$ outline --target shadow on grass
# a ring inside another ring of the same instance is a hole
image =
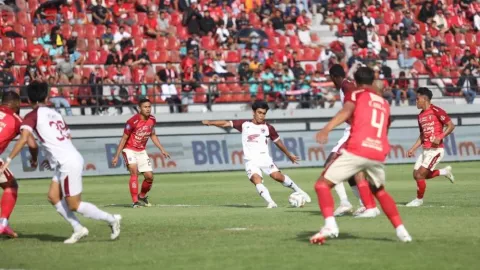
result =
[[[237,208],[260,208],[258,205],[257,207],[255,206],[240,204],[232,204],[230,205],[221,205],[221,207]]]
[[[292,207],[292,210],[288,210],[284,212],[293,213],[307,214],[314,215],[321,215],[321,212],[317,210],[301,211],[303,210],[294,210]]]
[[[108,205],[103,205],[103,207],[108,207],[123,208],[132,208],[132,204],[106,204]]]
[[[48,234],[25,234],[19,233],[18,239],[36,239],[41,241],[50,242],[62,242],[69,237],[67,236],[59,236]]]
[[[356,240],[369,240],[376,241],[393,242],[397,242],[389,238],[383,237],[363,237],[356,235],[355,235],[348,233],[340,233],[338,237],[339,238],[327,239],[327,243],[330,241],[338,241],[355,239]],[[298,233],[296,236],[296,240],[302,242],[309,243],[309,238],[318,232],[319,231],[305,231]]]

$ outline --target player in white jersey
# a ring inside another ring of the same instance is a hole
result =
[[[278,148],[290,159],[292,163],[298,163],[299,158],[288,151],[279,136],[274,127],[264,121],[269,107],[265,101],[255,101],[252,106],[253,116],[252,120],[214,121],[202,120],[203,125],[222,127],[233,127],[242,133],[243,159],[244,159],[246,172],[249,179],[256,187],[257,192],[267,203],[267,208],[276,208],[277,204],[273,201],[268,190],[263,184],[263,180],[262,171],[270,176],[270,177],[284,186],[290,188],[296,192],[302,193],[306,202],[311,202],[309,195],[296,185],[288,175],[282,174],[271,158],[269,151],[269,141],[273,141]]]
[[[120,231],[120,224],[121,216],[110,214],[101,210],[92,204],[81,200],[82,186],[82,175],[84,164],[83,158],[71,141],[70,131],[63,118],[58,112],[46,106],[48,95],[48,84],[39,82],[33,82],[27,88],[29,101],[34,109],[26,115],[20,129],[20,137],[12,150],[5,163],[0,169],[0,173],[4,171],[8,166],[13,158],[16,157],[26,143],[30,135],[35,133],[49,156],[48,161],[50,167],[55,169],[55,173],[52,179],[48,195],[49,200],[63,218],[70,223],[73,228],[74,232],[71,237],[65,240],[64,243],[69,244],[75,243],[82,238],[87,236],[89,232],[80,222],[72,211],[77,212],[88,218],[107,222],[111,229],[111,233],[110,238],[113,240],[119,237]]]

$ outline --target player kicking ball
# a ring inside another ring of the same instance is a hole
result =
[[[146,145],[150,137],[155,146],[157,146],[164,158],[170,158],[170,155],[164,149],[155,133],[156,118],[151,113],[151,103],[149,99],[140,99],[139,104],[140,112],[129,119],[125,126],[124,133],[121,139],[111,165],[116,166],[121,152],[130,174],[129,187],[132,200],[132,207],[137,208],[143,206],[151,207],[147,194],[151,190],[153,183],[153,169],[151,165],[151,161],[146,150]],[[138,192],[138,176],[139,172],[143,174],[144,178],[142,185],[140,195]]]
[[[2,154],[9,144],[19,133],[22,120],[17,114],[20,108],[20,97],[16,92],[10,91],[4,93],[2,99],[2,103],[0,106],[0,154]],[[0,203],[0,235],[5,235],[12,238],[16,238],[18,236],[9,225],[8,221],[16,203],[18,191],[18,185],[12,172],[7,168],[0,176],[0,186],[3,190],[2,197]],[[37,165],[38,147],[34,139],[31,135],[27,141],[32,159],[30,162],[31,166],[35,168]],[[4,162],[0,157],[0,167]]]
[[[81,200],[82,186],[82,175],[84,164],[84,160],[82,156],[75,147],[71,140],[70,130],[59,113],[52,109],[48,108],[47,103],[49,86],[45,83],[35,81],[29,85],[27,89],[29,101],[33,108],[31,112],[26,115],[20,129],[20,137],[5,162],[0,169],[0,173],[4,173],[7,169],[12,159],[16,157],[32,135],[34,130],[39,139],[42,143],[49,157],[50,166],[56,170],[49,189],[48,198],[57,211],[73,228],[74,232],[70,238],[63,242],[67,244],[73,244],[85,237],[89,234],[88,229],[82,225],[73,212],[77,212],[88,218],[105,221],[111,227],[111,233],[110,237],[112,240],[117,239],[120,234],[120,226],[121,216],[108,213],[101,210],[92,204]]]
[[[358,89],[348,93],[345,97],[345,102],[343,107],[322,130],[317,133],[316,138],[319,143],[324,144],[328,141],[328,134],[337,126],[350,119],[351,126],[350,136],[346,143],[343,151],[323,172],[315,186],[321,211],[325,219],[325,224],[318,233],[309,238],[312,244],[323,244],[327,238],[338,237],[339,229],[334,216],[334,201],[330,189],[335,185],[346,181],[360,171],[365,171],[371,184],[375,186],[374,194],[381,206],[384,212],[395,228],[397,236],[402,242],[409,242],[413,240],[403,225],[394,200],[384,188],[385,182],[384,162],[390,147],[387,134],[389,125],[390,107],[387,101],[371,87],[374,80],[374,71],[367,67],[361,67],[356,71],[354,76]]]
[[[255,101],[252,106],[253,116],[253,120],[211,121],[205,120],[201,123],[208,126],[226,127],[232,127],[242,133],[243,158],[244,158],[246,172],[249,179],[255,186],[258,193],[267,202],[267,208],[276,208],[277,204],[273,201],[268,190],[263,184],[263,180],[262,171],[284,186],[290,188],[296,192],[302,193],[306,202],[311,202],[309,195],[297,186],[289,176],[281,173],[279,169],[274,163],[269,152],[269,140],[273,141],[278,148],[289,158],[292,163],[298,163],[299,158],[288,151],[283,143],[274,127],[264,120],[269,109],[268,104],[264,101]]]
[[[432,93],[428,88],[422,87],[417,90],[417,95],[416,100],[417,108],[422,110],[418,116],[418,121],[420,132],[420,136],[412,147],[407,153],[407,157],[413,157],[417,149],[421,146],[423,147],[423,153],[418,157],[414,167],[413,176],[417,184],[417,197],[406,205],[408,207],[417,207],[422,205],[426,187],[426,179],[431,179],[440,176],[444,176],[454,184],[454,176],[452,173],[452,167],[448,166],[439,170],[434,169],[444,157],[444,146],[443,139],[451,133],[455,128],[455,126],[445,111],[431,103]]]

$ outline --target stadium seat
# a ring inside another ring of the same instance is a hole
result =
[[[26,43],[24,39],[22,38],[15,38],[14,41],[15,51],[26,51]]]
[[[150,50],[149,52],[148,50],[148,54],[151,62],[157,64],[155,63],[159,63],[159,56],[158,52],[154,50]]]
[[[32,24],[31,23],[27,23],[24,28],[24,36],[27,37],[36,37],[37,35],[36,27]]]
[[[304,50],[304,54],[303,59],[304,57],[305,61],[315,61],[319,58],[315,58],[315,53],[314,49],[310,48],[305,48]]]
[[[176,36],[181,40],[187,40],[189,36],[189,34],[187,28],[184,27],[180,25],[176,27]]]
[[[7,37],[3,37],[2,40],[2,51],[6,52],[7,51],[13,51],[14,49],[13,43],[12,39],[11,39]]]
[[[415,70],[420,74],[425,75],[423,74],[428,74],[428,73],[424,65],[421,61],[420,62],[419,60],[414,63],[413,68]]]
[[[86,24],[85,26],[84,24],[85,30],[85,38],[89,39],[94,38],[98,37],[97,36],[96,32],[97,28],[95,25],[91,24]]]
[[[203,36],[205,37],[202,37],[200,42],[201,47],[207,50],[211,50],[215,49],[216,45],[216,43],[214,39],[208,36]]]
[[[402,11],[398,10],[394,12],[395,18],[395,23],[398,24],[401,22],[404,16]]]
[[[16,0],[15,3],[16,5],[19,9],[20,10],[23,12],[26,10],[27,10],[27,1],[25,0]]]
[[[382,36],[386,36],[389,30],[389,26],[386,24],[379,24],[378,27],[378,35]]]
[[[27,65],[29,62],[27,56],[27,54],[23,51],[15,51],[14,54],[14,59],[16,64],[23,65]],[[23,74],[20,75],[23,76]]]
[[[181,24],[182,18],[181,14],[175,11],[174,12],[170,14],[170,25],[176,26],[180,24]]]
[[[96,51],[89,51],[87,52],[86,63],[89,64],[95,65],[97,64],[101,64],[105,63],[106,61],[102,63],[99,60],[99,58],[98,51],[94,50]]]
[[[17,23],[22,26],[30,23],[29,15],[24,11],[19,11],[16,16],[16,23]]]
[[[99,51],[98,65],[99,64],[105,64],[108,56],[108,51],[106,51],[102,49],[102,50]]]
[[[468,46],[472,46],[475,45],[476,40],[475,39],[475,35],[471,32],[469,32],[465,34],[465,39],[466,43]]]
[[[159,51],[158,61],[161,63],[167,63],[165,62],[169,61],[169,52],[165,50],[161,50],[163,51]]]
[[[169,54],[169,60],[173,63],[179,63],[181,61],[179,51],[171,51]]]
[[[24,32],[24,28],[22,24],[16,23],[15,23],[13,27],[13,30],[22,36],[25,36]]]
[[[99,44],[98,46],[97,39],[95,37],[87,39],[87,50],[90,51],[99,50]]]
[[[299,40],[297,36],[290,36],[289,40],[290,48],[294,49],[302,47],[301,46],[301,45]]]
[[[106,26],[104,25],[97,25],[96,28],[96,36],[97,38],[101,38],[102,36],[106,31]]]
[[[167,40],[167,49],[170,50],[174,51],[178,51],[178,50],[180,46],[180,45],[177,38],[175,37],[169,37]]]
[[[144,27],[141,25],[135,24],[137,25],[132,25],[131,30],[131,35],[134,37],[140,37],[144,35]]]
[[[66,24],[62,24],[60,27],[60,32],[63,36],[63,37],[67,39],[70,38],[72,31],[72,29],[70,25]]]
[[[144,40],[143,36],[134,36],[133,39],[133,43],[136,48],[143,48],[144,46]]]
[[[235,63],[239,63],[240,61],[240,56],[238,52],[236,51],[228,51],[226,59],[226,62]]]
[[[460,43],[462,40],[465,41],[465,35],[461,33],[456,33],[455,36],[455,43],[458,45],[460,45]]]
[[[87,50],[87,41],[83,38],[78,38],[77,41],[77,48],[76,46],[77,51],[82,52],[88,51]]]
[[[395,19],[395,14],[391,11],[387,11],[386,13],[385,11],[384,17],[384,21],[387,25],[391,26],[394,22],[395,24],[396,17]]]
[[[197,87],[199,88],[196,88],[194,96],[194,103],[198,103],[203,104],[207,102],[206,93],[205,89],[201,87]]]
[[[315,73],[315,69],[313,65],[311,64],[306,64],[305,66],[305,70],[307,74],[311,74]]]
[[[320,41],[320,39],[316,33],[311,33],[311,34],[310,36],[313,43],[319,43]]]
[[[287,48],[287,45],[288,41],[286,36],[280,36],[277,38],[278,42],[278,48],[283,49],[283,48]]]
[[[449,48],[455,44],[455,39],[454,35],[449,32],[445,34],[445,42]]]
[[[84,26],[84,25],[75,24],[73,27],[72,32],[77,32],[78,36],[78,38],[84,38],[85,36],[85,30],[86,30]]]

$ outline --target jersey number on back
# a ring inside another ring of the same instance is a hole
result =
[[[60,134],[58,137],[56,137],[57,140],[62,141],[69,138],[68,134],[66,134],[66,130],[67,130],[65,123],[61,120],[57,120],[59,121],[51,121],[49,122],[49,126],[54,128],[58,130]]]
[[[372,108],[371,126],[377,129],[377,137],[380,138],[382,133],[385,119],[385,116],[384,112],[380,111],[380,115],[378,114],[379,110]]]

